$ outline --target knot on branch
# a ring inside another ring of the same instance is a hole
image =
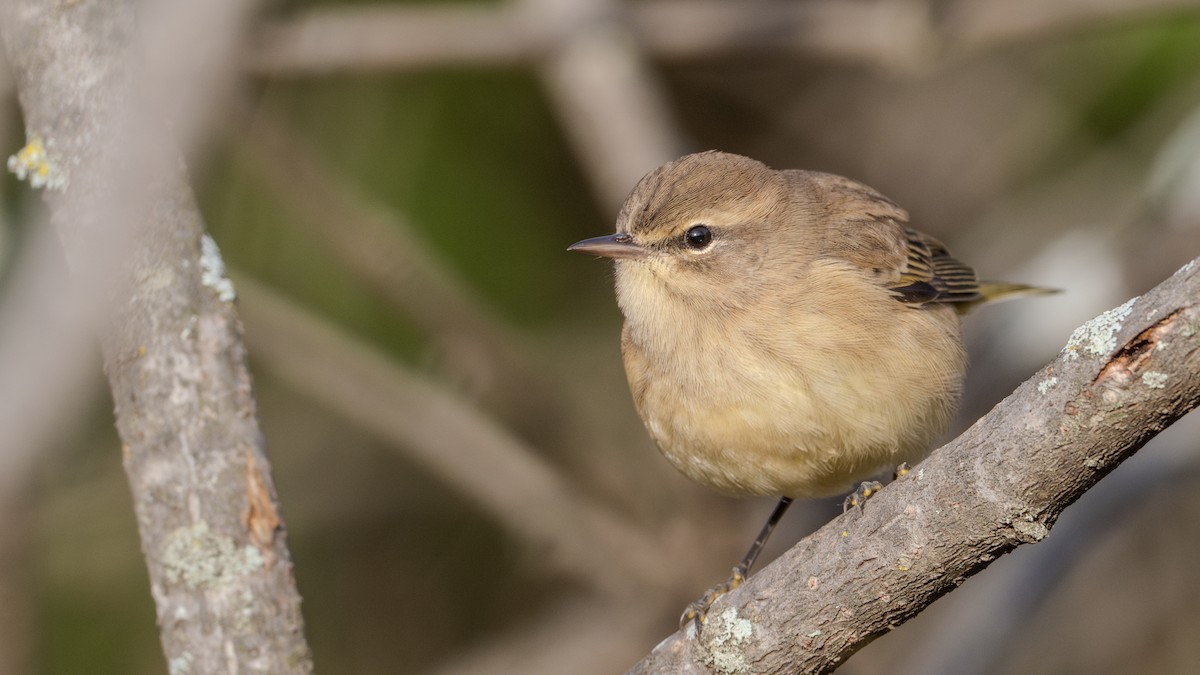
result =
[[[1035,543],[1040,541],[1048,535],[1049,531],[1049,523],[1044,523],[1030,515],[1019,518],[1013,520],[1011,526],[1014,533],[1013,538],[1022,543]]]

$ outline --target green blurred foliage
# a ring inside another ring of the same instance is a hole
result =
[[[1075,74],[1084,68],[1102,68],[1118,74],[1105,88],[1079,101],[1081,113],[1081,126],[1101,142],[1110,140],[1126,131],[1140,120],[1164,97],[1194,78],[1200,63],[1200,22],[1193,20],[1172,20],[1153,24],[1115,28],[1093,37],[1083,39],[1077,47],[1068,53],[1058,74],[1062,86],[1068,91]]]
[[[563,277],[585,278],[588,274],[561,254],[574,235],[603,228],[607,219],[599,215],[534,78],[527,71],[450,71],[399,76],[363,76],[270,84],[260,99],[263,107],[280,112],[291,129],[327,161],[333,174],[375,203],[398,210],[468,284],[512,321],[533,325],[550,318],[563,307]],[[394,312],[358,289],[339,266],[288,222],[295,215],[253,185],[253,179],[237,169],[236,157],[227,157],[210,180],[210,190],[203,202],[211,228],[231,264],[278,285],[337,321],[369,335],[381,332],[391,343],[401,335]]]

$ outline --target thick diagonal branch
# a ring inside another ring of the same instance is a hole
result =
[[[1200,258],[1146,294],[1100,316],[1077,329],[1060,355],[957,439],[937,451],[915,470],[871,499],[863,513],[847,513],[805,539],[743,587],[714,605],[702,634],[678,634],[663,642],[631,672],[828,672],[864,645],[908,619],[1016,546],[1044,539],[1062,510],[1154,436],[1200,403]]]

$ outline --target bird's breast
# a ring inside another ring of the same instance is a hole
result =
[[[634,401],[649,433],[672,464],[694,480],[728,493],[812,497],[836,494],[890,464],[921,460],[936,436],[945,430],[958,399],[965,362],[954,313],[949,307],[907,308],[851,278],[850,291],[864,296],[855,310],[818,302],[769,302],[749,311],[720,314],[666,312],[629,315],[623,335],[623,354]]]

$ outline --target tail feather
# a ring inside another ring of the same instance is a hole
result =
[[[960,315],[971,311],[980,305],[997,301],[1032,296],[1056,294],[1062,290],[1056,289],[1014,283],[983,281],[978,284],[978,299],[962,302],[954,304]]]

